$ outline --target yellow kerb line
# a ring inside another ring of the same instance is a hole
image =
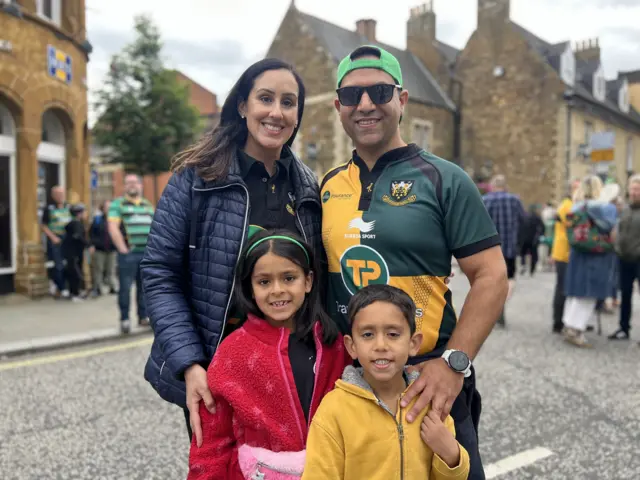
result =
[[[5,363],[0,363],[0,371],[10,370],[19,368],[35,366],[86,357],[129,349],[151,344],[154,338],[146,338],[137,341],[108,346],[64,354],[55,355]]]

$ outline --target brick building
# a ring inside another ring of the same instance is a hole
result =
[[[91,150],[91,166],[97,177],[97,183],[92,191],[91,200],[94,211],[103,202],[123,195],[123,182],[125,173],[122,165],[105,163],[103,157],[104,148],[93,146]],[[181,72],[174,70],[178,82],[188,88],[190,104],[198,111],[200,116],[202,131],[207,132],[211,130],[218,124],[220,113],[216,94],[210,91]],[[143,178],[143,191],[146,198],[156,204],[169,180],[171,172],[159,173],[156,177],[147,174]]]
[[[219,120],[219,109],[217,103],[217,98],[216,94],[210,91],[181,72],[176,70],[174,71],[176,78],[180,84],[187,86],[189,93],[189,98],[191,105],[195,107],[199,113],[203,125],[203,131],[209,131],[216,126]]]
[[[345,162],[350,158],[352,143],[344,132],[334,107],[336,73],[339,61],[358,46],[365,44],[378,45],[397,57],[402,67],[405,86],[409,92],[409,101],[401,126],[404,138],[412,141],[442,157],[452,160],[456,160],[455,139],[457,112],[455,104],[450,95],[451,66],[455,61],[457,50],[435,39],[435,15],[430,5],[413,9],[407,24],[407,49],[403,50],[381,43],[376,38],[376,20],[364,19],[357,21],[354,30],[348,30],[299,11],[292,2],[266,55],[273,56],[293,64],[305,82],[306,92],[305,117],[293,147],[301,158],[321,176],[332,166]]]
[[[552,45],[511,20],[509,0],[478,0],[477,27],[456,60],[455,72],[462,82],[462,156],[466,169],[475,175],[506,174],[511,189],[522,195],[526,202],[540,202],[560,198],[564,193],[568,179],[594,171],[611,176],[623,185],[629,173],[640,170],[640,116],[629,100],[630,84],[638,83],[637,75],[622,75],[608,83],[604,76],[598,39],[580,43],[574,49],[569,41]],[[611,132],[615,135],[614,161],[594,163],[589,153],[592,133]]]
[[[87,140],[87,100],[86,69],[91,46],[85,36],[85,0],[0,0],[0,293],[16,291],[32,295],[46,293],[48,285],[44,262],[43,240],[39,224],[39,216],[48,199],[51,187],[58,184],[66,188],[68,199],[72,201],[89,201],[89,176]]]

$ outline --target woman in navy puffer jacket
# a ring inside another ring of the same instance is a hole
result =
[[[233,309],[231,295],[238,256],[251,230],[258,228],[287,228],[295,230],[311,244],[319,257],[323,258],[321,236],[321,207],[317,180],[312,171],[293,155],[290,148],[302,121],[305,93],[303,82],[290,65],[275,59],[264,59],[248,68],[232,89],[223,106],[219,125],[198,143],[177,156],[173,166],[173,174],[158,203],[141,268],[148,311],[155,338],[145,370],[145,377],[162,398],[184,408],[190,438],[193,431],[199,444],[201,437],[199,405],[202,400],[210,410],[215,408],[207,384],[206,369],[229,323]]]

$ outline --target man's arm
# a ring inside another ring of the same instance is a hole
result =
[[[469,280],[471,288],[467,296],[457,325],[448,343],[447,348],[464,351],[472,360],[476,356],[492,329],[503,308],[507,297],[508,285],[506,266],[500,246],[495,246],[468,257],[458,259],[459,266]]]
[[[124,254],[128,253],[128,249],[126,243],[122,234],[120,230],[120,220],[108,219],[108,230],[112,240],[117,249],[119,253]]]
[[[47,237],[52,243],[56,244],[60,244],[61,239],[48,228],[49,218],[49,210],[46,206],[42,214],[41,223],[41,227],[43,231]]]

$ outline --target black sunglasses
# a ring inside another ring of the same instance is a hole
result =
[[[364,87],[362,86],[350,86],[339,88],[336,90],[340,104],[344,106],[357,106],[360,102],[363,94],[366,90],[368,96],[375,105],[380,105],[385,104],[391,101],[395,89],[402,89],[401,85],[385,84],[378,84]]]

